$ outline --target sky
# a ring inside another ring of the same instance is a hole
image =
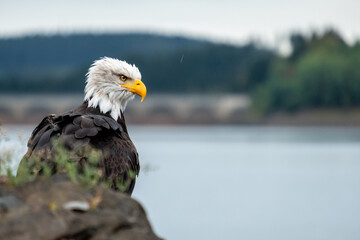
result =
[[[349,43],[353,43],[356,39],[360,39],[360,0],[304,0],[300,1],[288,0],[189,0],[174,1],[168,0],[133,0],[129,1],[117,0],[75,0],[64,0],[60,1],[44,0],[18,0],[8,1],[0,0],[0,37],[4,38],[39,33],[52,34],[56,33],[93,32],[99,33],[108,32],[152,32],[170,35],[183,35],[198,38],[203,38],[218,42],[225,42],[239,45],[252,40],[268,45],[278,45],[286,39],[290,32],[300,32],[308,34],[312,31],[323,31],[330,27],[337,29]]]

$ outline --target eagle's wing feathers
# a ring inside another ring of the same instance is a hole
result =
[[[104,177],[114,182],[113,186],[116,190],[116,181],[125,182],[130,181],[127,191],[131,193],[135,183],[135,179],[131,177],[128,171],[138,174],[140,169],[139,165],[138,154],[127,133],[121,125],[111,118],[103,115],[91,114],[81,114],[69,113],[60,116],[52,115],[45,117],[39,125],[34,130],[28,144],[28,152],[21,161],[26,161],[31,157],[37,157],[44,161],[53,163],[56,150],[53,146],[53,142],[57,142],[68,151],[71,161],[87,161],[87,150],[94,149],[100,152],[99,166],[104,170]]]

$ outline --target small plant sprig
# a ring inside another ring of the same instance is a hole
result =
[[[91,188],[102,183],[109,188],[115,188],[123,192],[128,188],[132,180],[136,178],[136,173],[132,171],[127,171],[127,180],[113,180],[105,179],[103,172],[99,166],[101,157],[101,152],[90,147],[81,148],[78,152],[70,151],[65,148],[59,142],[53,141],[52,144],[52,151],[46,149],[36,156],[30,157],[25,161],[21,161],[16,176],[9,166],[4,168],[2,162],[10,163],[11,159],[11,153],[9,152],[5,155],[0,157],[0,172],[3,168],[6,170],[8,184],[15,186],[27,182],[31,182],[38,178],[46,179],[55,174],[66,174],[71,180],[71,181],[85,188]]]

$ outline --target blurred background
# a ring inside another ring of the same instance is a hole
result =
[[[163,0],[145,1],[65,1],[58,2],[41,0],[34,2],[20,0],[0,2],[0,153],[12,152],[14,169],[26,150],[26,142],[37,123],[48,113],[61,113],[82,103],[86,71],[95,59],[105,56],[118,58],[135,64],[139,67],[149,94],[143,104],[137,99],[129,104],[125,114],[130,134],[139,152],[142,169],[133,196],[144,205],[156,234],[169,239],[360,239],[360,17],[358,13],[360,2],[355,0],[255,1],[205,1],[199,0],[167,1]]]

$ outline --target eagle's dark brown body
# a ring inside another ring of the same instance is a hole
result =
[[[135,147],[129,137],[126,126],[123,113],[116,121],[108,114],[104,114],[100,112],[99,108],[89,108],[86,101],[80,106],[73,110],[60,115],[50,115],[44,118],[40,124],[36,127],[31,136],[28,143],[28,151],[22,160],[22,162],[34,157],[38,157],[44,162],[53,163],[52,154],[55,151],[53,145],[54,140],[60,143],[69,152],[73,153],[70,160],[79,162],[87,160],[86,150],[90,148],[97,150],[100,154],[98,166],[103,172],[103,178],[111,183],[113,182],[112,188],[117,189],[116,182],[127,182],[125,192],[131,194],[134,188],[135,182],[135,177],[130,175],[138,174],[140,169],[138,154]],[[130,170],[133,174],[129,174]]]

